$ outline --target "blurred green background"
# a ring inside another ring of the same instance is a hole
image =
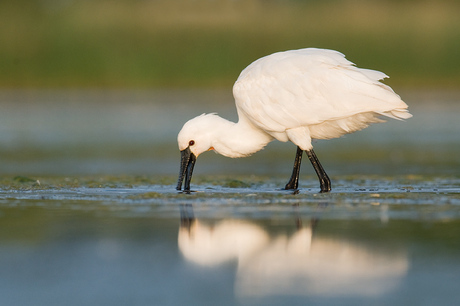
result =
[[[460,1],[452,0],[421,1],[413,0],[354,0],[346,1],[326,0],[292,1],[268,0],[1,0],[0,5],[0,88],[69,88],[79,87],[102,88],[208,87],[215,86],[222,87],[231,86],[243,68],[259,57],[278,51],[308,47],[338,49],[359,66],[383,71],[393,78],[387,82],[390,86],[452,88],[460,84]]]

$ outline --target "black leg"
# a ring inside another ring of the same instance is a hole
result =
[[[195,220],[194,214],[193,212],[193,208],[192,204],[181,204],[180,207],[180,227],[183,228],[187,228],[189,231]]]
[[[331,190],[331,183],[329,178],[319,161],[316,155],[313,150],[313,149],[306,151],[306,153],[312,164],[318,176],[320,183],[321,189],[321,193],[328,192]]]
[[[298,189],[298,183],[300,171],[300,167],[302,158],[303,150],[299,147],[297,147],[297,150],[294,164],[293,171],[291,177],[285,187],[285,190],[293,190]]]

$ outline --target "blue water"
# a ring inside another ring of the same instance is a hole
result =
[[[188,303],[196,305],[222,305],[247,304],[274,305],[288,302],[295,305],[304,303],[353,305],[360,304],[431,304],[454,305],[460,297],[457,286],[460,279],[460,198],[445,190],[439,192],[419,192],[418,196],[431,202],[418,201],[417,196],[403,197],[404,193],[392,189],[388,195],[380,190],[364,191],[344,190],[327,195],[305,192],[294,197],[270,191],[215,190],[205,198],[195,198],[171,192],[169,198],[136,199],[129,196],[156,191],[168,195],[173,186],[122,189],[93,189],[55,190],[12,193],[3,193],[0,203],[0,268],[0,302],[5,305],[172,305]]]

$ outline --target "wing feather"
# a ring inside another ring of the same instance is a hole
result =
[[[351,124],[360,129],[372,122],[377,122],[376,116],[382,115],[399,118],[408,118],[407,106],[390,87],[379,81],[387,77],[384,73],[373,70],[357,68],[338,51],[309,48],[276,53],[262,58],[254,62],[242,71],[233,88],[233,92],[239,115],[244,116],[254,124],[268,132],[279,133],[292,128],[330,123],[338,127]],[[352,124],[350,117],[363,121],[361,125],[357,122]],[[368,114],[361,116],[354,116],[358,114]],[[350,132],[343,129],[344,133]]]

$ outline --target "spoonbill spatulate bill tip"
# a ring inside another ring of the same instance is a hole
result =
[[[382,117],[397,119],[407,119],[413,116],[407,110],[408,106],[391,88],[379,81],[389,76],[381,72],[357,67],[340,52],[325,49],[307,48],[274,53],[256,60],[242,71],[233,87],[233,91],[238,117],[237,124],[220,117],[214,113],[200,115],[186,122],[178,135],[178,145],[181,152],[181,162],[177,190],[181,190],[184,182],[184,191],[190,191],[190,184],[196,159],[203,152],[211,150],[225,156],[234,158],[248,156],[262,149],[271,141],[275,139],[283,142],[292,141],[297,147],[292,174],[284,189],[297,190],[302,157],[304,150],[319,177],[321,192],[331,191],[331,182],[313,149],[312,139],[331,139],[363,129],[373,123],[383,122]]]

